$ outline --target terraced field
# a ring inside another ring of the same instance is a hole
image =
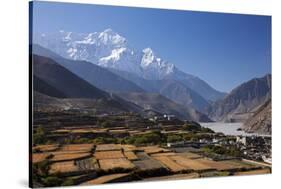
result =
[[[206,159],[198,159],[198,163],[199,162],[205,165],[213,168],[219,171],[233,171],[241,168],[239,167],[241,166],[234,165],[226,162],[220,161],[213,161]]]
[[[154,158],[159,161],[168,168],[171,172],[175,173],[187,171],[190,171],[190,169],[183,166],[177,163],[169,157],[165,156],[159,156]]]
[[[57,150],[59,147],[59,145],[57,144],[54,144],[50,145],[39,145],[35,147],[33,147],[33,150],[37,150],[43,152],[49,152]]]
[[[94,145],[92,144],[68,144],[70,145],[65,145],[60,149],[63,151],[82,151],[89,152],[93,149]]]
[[[131,161],[136,160],[139,158],[135,155],[135,153],[131,151],[130,151],[125,151],[124,154],[128,160],[133,160]]]
[[[101,184],[113,182],[117,182],[119,178],[120,179],[123,179],[129,176],[131,174],[127,173],[120,173],[118,174],[114,174],[102,176],[98,178],[93,179],[83,183],[80,185],[92,185]]]
[[[233,175],[241,175],[239,176],[246,175],[250,175],[265,174],[270,174],[271,172],[271,170],[266,168],[265,169],[253,170],[251,171],[237,172]]]
[[[214,168],[208,165],[201,163],[200,161],[187,158],[186,158],[182,156],[171,156],[170,158],[180,165],[181,166],[186,167],[184,168],[189,169],[195,171],[201,172],[214,170]]]
[[[137,149],[142,150],[146,153],[149,154],[159,153],[166,152],[170,152],[170,150],[166,149],[156,146],[148,146],[146,147],[141,147]]]
[[[138,147],[133,145],[109,144],[93,145],[95,144],[76,144],[56,145],[41,145],[33,148],[34,152],[32,158],[33,163],[38,163],[47,160],[50,164],[49,175],[62,175],[66,178],[74,179],[76,183],[84,185],[128,181],[136,179],[151,180],[176,179],[185,179],[203,177],[235,175],[267,174],[271,172],[271,169],[262,167],[258,164],[250,163],[237,160],[214,161],[196,153],[187,151],[183,152],[178,152],[158,146],[146,146]]]
[[[144,179],[144,181],[150,181],[165,180],[169,180],[190,179],[199,178],[200,176],[200,174],[196,173],[188,173],[186,174],[176,174],[172,175],[164,176],[149,178]]]
[[[79,167],[75,165],[75,162],[73,161],[63,161],[65,162],[60,162],[54,163],[51,165],[50,172],[51,174],[56,173],[71,173],[79,171]]]
[[[98,161],[100,168],[101,169],[105,171],[113,170],[116,169],[120,169],[131,170],[135,168],[135,165],[125,158],[116,158],[114,159],[102,159]]]
[[[32,162],[34,163],[38,163],[43,161],[47,159],[50,155],[49,153],[34,153],[32,156]]]
[[[102,145],[97,145],[95,150],[96,152],[101,151],[108,151],[121,150],[122,148],[122,146],[114,144],[100,144]]]
[[[73,160],[77,160],[85,158],[91,157],[91,153],[65,153],[61,154],[57,154],[53,155],[53,156],[50,160],[54,162],[63,161]]]
[[[125,157],[122,151],[118,151],[116,150],[114,151],[99,151],[94,153],[94,156],[95,158],[100,160],[101,159],[112,159],[121,158],[125,158]]]

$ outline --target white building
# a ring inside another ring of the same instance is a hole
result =
[[[242,143],[240,144],[246,145],[247,143],[247,137],[245,136],[237,136],[236,139],[237,144],[238,143]]]

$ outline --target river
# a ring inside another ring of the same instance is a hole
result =
[[[236,136],[240,135],[247,136],[256,135],[258,134],[252,133],[247,133],[241,130],[239,132],[237,129],[242,127],[243,125],[243,123],[231,123],[215,122],[212,122],[208,123],[200,123],[201,126],[209,128],[216,132],[220,132],[225,134],[226,135],[232,135]]]

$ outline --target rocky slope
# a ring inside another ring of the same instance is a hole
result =
[[[271,100],[268,100],[255,111],[254,115],[249,118],[244,124],[243,130],[244,130],[247,132],[252,132],[262,134],[267,134],[271,135],[272,129],[272,107]]]
[[[107,113],[134,112],[146,115],[150,112],[154,112],[157,114],[172,114],[182,119],[197,121],[210,121],[208,117],[197,111],[192,108],[186,108],[158,94],[142,93],[119,93],[119,97],[115,94],[110,94],[97,88],[68,70],[60,65],[52,59],[36,55],[33,55],[33,74],[34,106],[36,110],[47,111],[57,111],[73,109],[83,111],[89,111],[99,113]]]
[[[109,94],[93,86],[87,82],[77,76],[65,68],[61,66],[51,59],[45,57],[34,55],[33,58],[33,75],[42,80],[50,85],[54,88],[60,91],[68,98],[90,98],[95,99],[104,98],[108,98]]]
[[[86,109],[90,109],[97,112],[102,113],[109,113],[113,112],[117,113],[122,112],[134,112],[138,113],[142,112],[142,108],[130,102],[124,100],[115,95],[108,93],[97,88],[60,65],[53,60],[52,59],[36,55],[34,55],[32,60],[33,68],[33,76],[34,108],[41,110],[49,110],[53,111],[56,110],[79,109],[82,111]]]
[[[144,90],[132,82],[121,77],[104,68],[101,67],[86,61],[77,61],[66,59],[55,53],[45,48],[38,45],[33,45],[33,52],[34,54],[50,58],[60,65],[66,68],[70,71],[91,84],[99,88],[108,92],[143,92]]]
[[[149,80],[142,78],[130,73],[124,71],[120,71],[113,69],[109,70],[127,79],[128,80],[132,81],[149,93],[157,93],[162,95],[173,101],[186,107],[187,108],[194,108],[199,111],[203,111],[208,105],[209,107],[209,102],[204,98],[196,92],[180,81],[173,79],[168,79],[170,78],[159,80]]]
[[[202,122],[210,122],[211,120],[205,115],[199,112],[192,108],[188,108],[180,104],[178,104],[170,100],[163,96],[156,93],[119,93],[118,95],[125,100],[129,101],[143,108],[145,112],[146,111],[149,111],[158,112],[162,114],[171,114],[176,116],[179,118],[186,120],[192,120]]]
[[[244,121],[254,113],[256,108],[267,101],[267,100],[271,98],[271,75],[269,74],[261,78],[255,78],[242,84],[234,89],[223,99],[218,101],[208,108],[207,115],[214,120],[219,121],[233,122],[234,121]]]
[[[98,99],[84,98],[62,98],[52,97],[34,90],[33,99],[34,99],[33,106],[35,111],[60,111],[69,110],[71,109],[77,111],[86,112],[84,111],[89,111],[96,114],[112,113],[133,112],[140,113],[142,112],[142,108],[132,103],[117,98],[119,97],[113,98]]]

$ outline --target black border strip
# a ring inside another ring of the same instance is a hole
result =
[[[29,120],[29,129],[28,127],[29,133],[29,137],[28,135],[29,141],[29,184],[28,184],[30,188],[33,188],[32,168],[32,134],[33,112],[33,96],[32,92],[33,88],[32,78],[32,69],[33,71],[32,64],[32,51],[33,33],[33,3],[31,0],[28,5],[29,11],[29,52],[29,74],[28,72],[29,78]]]

